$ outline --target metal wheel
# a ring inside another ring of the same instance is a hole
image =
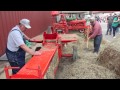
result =
[[[78,57],[77,51],[77,47],[73,46],[73,61],[77,61],[76,60]]]
[[[83,30],[79,30],[80,33],[83,33],[84,32],[84,28]]]

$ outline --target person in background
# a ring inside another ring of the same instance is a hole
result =
[[[107,30],[106,34],[107,36],[109,32],[110,36],[112,31],[112,26],[113,18],[112,13],[109,14],[111,15],[107,17]]]
[[[100,44],[101,46],[102,36],[102,30],[101,26],[99,22],[95,20],[95,17],[90,17],[90,21],[92,28],[92,32],[90,36],[88,37],[88,41],[90,39],[94,39],[94,49],[93,53],[98,53],[99,52]]]
[[[117,28],[120,35],[120,15],[118,16],[119,20],[118,28]]]
[[[115,36],[115,33],[117,29],[119,23],[119,19],[116,13],[114,13],[113,22],[112,22],[113,34],[113,38],[117,38]]]
[[[10,32],[9,33],[7,43],[6,51],[6,55],[8,59],[9,63],[11,66],[12,67],[19,67],[19,69],[12,69],[12,73],[15,74],[25,65],[25,56],[26,52],[27,52],[32,55],[40,55],[42,54],[38,51],[34,51],[28,47],[26,45],[25,41],[27,40],[31,41],[33,39],[31,39],[26,35],[23,33],[25,30],[26,32],[26,30],[31,28],[30,23],[31,22],[27,19],[23,19],[21,20],[20,20],[19,24],[12,28]]]
[[[101,22],[101,21],[99,16],[95,16],[96,21]]]

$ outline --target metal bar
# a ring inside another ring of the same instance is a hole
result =
[[[31,39],[29,42],[41,43],[43,42],[43,40],[39,41],[35,40],[31,41]]]
[[[62,40],[62,43],[66,43],[76,41],[78,40]]]
[[[11,77],[9,74],[9,69],[19,69],[21,67],[17,67],[5,66],[4,69],[7,80],[8,79],[12,78]]]
[[[5,66],[4,69],[6,77],[6,79],[10,79],[10,78],[7,66]]]

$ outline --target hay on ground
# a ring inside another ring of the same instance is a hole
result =
[[[73,42],[67,44],[67,47],[64,48],[64,53],[70,53],[72,52],[72,48],[70,48],[74,45],[77,46],[78,54],[79,58],[74,62],[72,62],[71,58],[66,57],[62,58],[59,64],[59,68],[58,70],[55,78],[58,79],[114,79],[119,78],[114,72],[114,71],[107,69],[109,68],[104,67],[98,63],[97,59],[98,57],[98,55],[94,53],[92,53],[93,51],[93,40],[90,40],[89,43],[89,47],[86,51],[84,48],[86,48],[86,42],[84,42],[84,37],[82,33],[76,33],[77,34],[79,38],[77,43],[73,43]],[[103,48],[105,44],[106,43],[102,43],[101,46]],[[75,32],[73,33],[75,34]],[[101,51],[101,48],[100,49]]]

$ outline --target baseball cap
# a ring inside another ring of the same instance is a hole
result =
[[[27,19],[24,19],[20,20],[20,23],[26,27],[28,29],[30,29],[31,28],[30,23],[31,22]]]
[[[95,20],[95,18],[96,17],[92,16],[91,15],[90,20]]]

